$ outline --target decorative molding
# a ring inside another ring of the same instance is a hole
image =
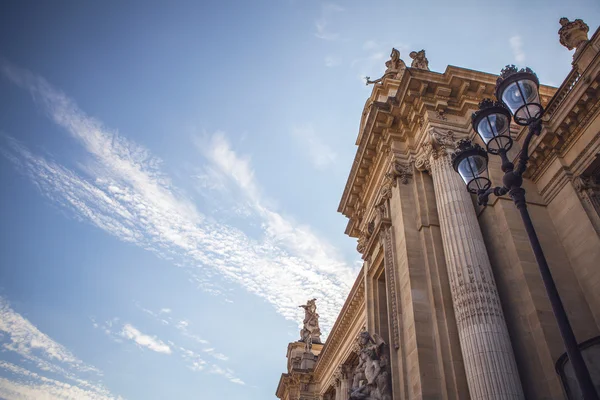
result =
[[[387,285],[390,296],[392,312],[391,313],[392,319],[391,323],[392,327],[392,341],[395,349],[399,348],[398,304],[397,306],[396,283],[396,274],[395,255],[393,249],[393,237],[392,226],[390,225],[380,231],[379,237],[384,249],[384,266]]]

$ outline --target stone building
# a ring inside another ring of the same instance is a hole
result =
[[[289,343],[287,373],[283,374],[276,393],[281,400],[412,399],[553,399],[578,398],[578,391],[546,292],[518,210],[508,196],[492,197],[486,208],[477,205],[449,160],[458,140],[466,137],[482,144],[471,126],[471,115],[484,97],[493,97],[497,76],[449,65],[443,73],[430,71],[424,51],[411,52],[412,63],[409,68],[394,49],[383,77],[372,82],[373,90],[364,107],[356,144],[358,148],[338,210],[349,219],[345,233],[356,239],[364,264],[324,344]],[[528,207],[567,312],[597,387],[600,379],[600,28],[588,39],[588,28],[584,21],[561,19],[560,42],[570,50],[575,49],[572,69],[558,89],[541,85],[540,94],[545,110],[542,133],[531,142],[531,156],[524,185],[527,192]],[[513,146],[508,156],[516,158],[527,129],[512,123]],[[500,157],[490,157],[490,177],[493,183],[501,182]]]

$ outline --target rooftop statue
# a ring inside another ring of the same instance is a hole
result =
[[[369,76],[365,77],[367,85],[371,84],[375,84],[381,82],[384,78],[389,77],[393,79],[398,79],[398,78],[406,68],[404,61],[400,57],[400,53],[398,49],[393,48],[390,55],[390,59],[385,63],[386,69],[385,73],[381,78],[371,81]]]
[[[398,49],[393,48],[391,53],[390,56],[390,60],[388,60],[385,64],[387,68],[385,73],[392,71],[396,71],[405,68],[406,66],[403,60],[400,59],[400,53]]]
[[[413,60],[411,64],[412,69],[413,68],[425,70],[429,70],[428,63],[428,59],[427,59],[425,54],[425,50],[424,50],[417,51],[412,51],[409,55]]]
[[[316,310],[316,299],[312,299],[308,300],[306,305],[301,305],[298,307],[304,308],[305,314],[303,322],[303,327],[300,332],[301,340],[299,341],[305,342],[309,351],[313,343],[321,344],[320,337],[321,333],[318,320],[319,316]]]
[[[570,22],[568,18],[563,17],[559,20],[561,27],[558,32],[560,39],[560,43],[568,49],[570,50],[575,49],[581,49],[582,45],[588,41],[588,35],[589,27],[580,18]]]

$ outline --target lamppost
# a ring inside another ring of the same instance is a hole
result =
[[[550,271],[527,208],[525,197],[525,190],[521,187],[528,160],[528,149],[531,139],[541,133],[541,118],[544,112],[539,99],[539,79],[529,67],[519,70],[512,64],[502,70],[496,84],[496,98],[500,100],[495,102],[486,98],[479,104],[479,110],[472,115],[472,126],[487,146],[487,153],[482,147],[467,140],[459,142],[457,151],[453,156],[453,166],[465,182],[469,192],[477,194],[479,205],[486,205],[491,194],[498,196],[509,194],[519,211],[527,232],[560,332],[584,399],[589,400],[598,400],[598,396],[585,363]],[[508,158],[507,153],[514,141],[510,135],[510,127],[511,113],[517,125],[528,126],[528,131],[516,167]],[[501,169],[504,173],[502,182],[503,186],[493,187],[488,177],[488,153],[500,156],[502,161]]]

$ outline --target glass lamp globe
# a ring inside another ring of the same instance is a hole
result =
[[[458,144],[458,150],[453,156],[453,167],[459,174],[467,186],[467,190],[472,193],[477,193],[486,190],[491,187],[491,182],[488,177],[488,157],[487,153],[482,147],[467,140],[461,140]]]
[[[513,115],[516,123],[523,126],[529,125],[534,122],[540,119],[544,110],[540,103],[539,92],[539,80],[533,71],[529,68],[525,68],[518,71],[514,65],[509,65],[503,69],[496,83],[496,97],[504,103],[510,110]]]
[[[510,135],[510,126],[511,114],[501,103],[492,101],[491,99],[485,99],[480,102],[478,111],[472,114],[472,124],[473,128],[485,143],[488,151],[493,154],[499,154],[501,150],[507,151],[512,147],[513,141]]]

